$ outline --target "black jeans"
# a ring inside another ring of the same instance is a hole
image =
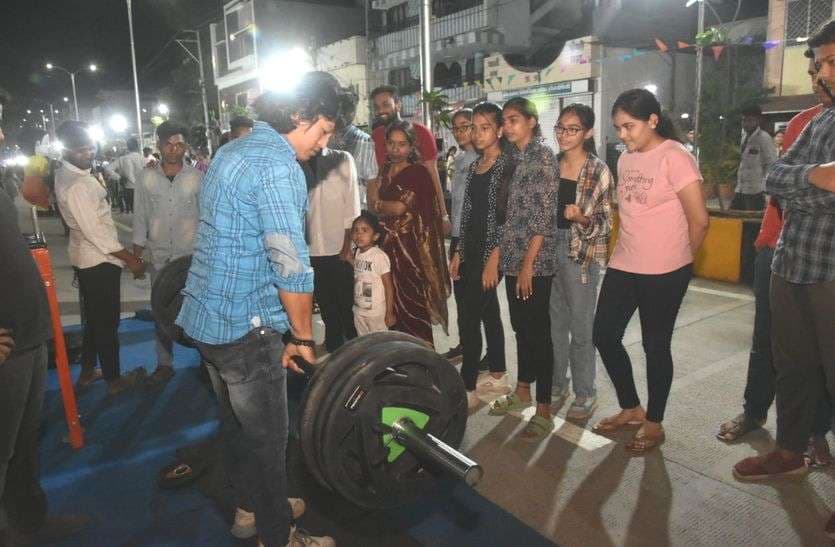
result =
[[[47,498],[40,485],[37,450],[47,368],[47,347],[43,344],[29,350],[16,352],[0,366],[0,541],[7,524],[4,520],[3,508],[9,518],[9,524],[22,531],[34,531],[42,525],[47,512]]]
[[[314,296],[318,305],[325,328],[325,346],[328,352],[333,352],[348,340],[352,339],[357,336],[353,315],[353,270],[350,264],[340,259],[338,255],[328,256],[311,257],[311,265],[314,271]]]
[[[819,403],[827,391],[831,399],[835,393],[835,280],[812,284],[793,284],[774,274],[771,278],[772,346],[776,376],[777,422],[777,443],[781,448],[800,453],[805,449],[810,432],[818,428],[814,423],[820,419]]]
[[[517,345],[518,380],[525,383],[536,383],[536,402],[542,404],[550,404],[553,370],[553,352],[551,336],[549,303],[553,276],[533,276],[532,281],[533,294],[525,301],[516,297],[517,276],[506,276],[505,282],[511,325],[514,331]]]
[[[292,514],[287,499],[286,453],[288,438],[288,421],[286,373],[280,362],[284,347],[278,332],[268,328],[256,328],[240,339],[227,344],[211,345],[198,342],[197,347],[208,368],[219,404],[220,433],[222,438],[224,463],[234,489],[236,507],[254,508],[260,538],[266,546],[284,546],[287,542]]]
[[[482,269],[480,261],[472,268],[466,262],[461,264],[460,279],[455,283],[460,285],[462,303],[459,307],[459,324],[462,324],[460,335],[463,348],[463,360],[461,372],[467,391],[473,391],[476,387],[482,348],[481,324],[484,324],[487,347],[487,354],[491,372],[502,372],[506,371],[504,334],[496,288],[484,291],[482,287]]]
[[[648,388],[647,420],[655,422],[662,422],[673,376],[673,362],[671,352],[671,341],[678,312],[692,275],[692,265],[687,265],[677,270],[659,275],[629,273],[611,268],[607,268],[598,301],[593,330],[593,341],[599,352],[606,369],[615,387],[621,408],[628,409],[639,406],[640,402],[634,382],[631,361],[622,342],[625,330],[635,311],[639,311],[643,346],[646,356]]]
[[[103,263],[90,268],[81,268],[77,270],[84,320],[81,365],[86,371],[95,367],[97,358],[101,366],[103,378],[107,381],[117,379],[120,375],[120,367],[118,329],[120,318],[120,290],[121,268],[111,263]]]

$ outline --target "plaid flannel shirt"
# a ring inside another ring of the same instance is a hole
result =
[[[606,164],[595,155],[590,153],[578,176],[577,185],[576,203],[584,216],[590,220],[589,227],[584,227],[575,221],[571,225],[571,235],[569,257],[581,266],[581,283],[588,284],[588,268],[592,261],[596,261],[601,267],[605,267],[608,260],[608,245],[613,222],[611,203],[613,187],[613,178]]]
[[[771,271],[788,282],[800,284],[821,283],[835,279],[835,194],[812,185],[809,179],[809,172],[819,165],[835,161],[835,108],[830,107],[812,120],[787,152],[772,165],[766,176],[766,188],[768,193],[776,198],[784,210],[784,226],[776,248]]]

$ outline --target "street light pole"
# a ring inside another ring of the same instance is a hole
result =
[[[697,161],[699,158],[699,148],[698,143],[700,135],[701,88],[702,88],[703,66],[703,58],[704,48],[697,40],[696,47],[696,60],[697,64],[696,79],[696,99],[694,109],[693,132],[694,132],[693,143],[694,151]],[[698,12],[697,35],[701,35],[704,31],[705,7],[705,0],[702,0],[698,2]]]
[[[137,70],[133,27],[132,20],[132,11],[131,0],[126,0],[129,29],[129,34],[131,54],[135,101],[135,108],[137,127],[137,136],[141,146],[144,145],[141,115],[140,96],[139,91]]]
[[[421,0],[420,25],[420,57],[422,98],[432,90],[431,44],[431,0]],[[423,124],[432,132],[432,115],[430,106],[426,101],[422,101]]]
[[[75,120],[78,121],[80,120],[79,113],[77,98],[76,84],[75,79],[75,72],[70,72],[71,81],[73,97],[74,107]]]

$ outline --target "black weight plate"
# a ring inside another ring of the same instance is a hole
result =
[[[364,354],[371,352],[376,345],[387,341],[400,340],[419,340],[409,335],[393,331],[384,331],[366,335],[349,341],[319,363],[300,401],[300,423],[299,427],[300,443],[306,464],[310,472],[319,483],[330,488],[322,475],[318,462],[318,445],[320,436],[317,424],[323,413],[323,400],[332,390],[335,381],[342,371],[354,365],[356,360]]]
[[[458,372],[450,363],[431,350],[406,342],[392,342],[379,347],[378,355],[372,355],[345,380],[331,406],[324,426],[320,465],[326,479],[332,488],[354,504],[371,509],[391,508],[410,502],[434,487],[436,477],[431,465],[423,463],[407,451],[392,463],[387,462],[388,450],[382,443],[382,434],[378,427],[383,407],[402,407],[414,409],[429,415],[429,422],[424,430],[454,447],[459,446],[464,434],[467,418],[466,390]]]
[[[185,285],[191,263],[191,256],[187,255],[173,260],[167,264],[156,274],[151,293],[151,308],[156,322],[163,331],[174,341],[185,346],[194,347],[194,343],[175,322],[183,302],[183,296],[181,292]]]

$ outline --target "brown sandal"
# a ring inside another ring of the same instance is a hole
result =
[[[618,415],[605,418],[593,426],[592,431],[597,432],[607,432],[625,428],[630,428],[639,427],[644,424],[644,420],[631,420],[624,422],[617,422]]]
[[[646,435],[643,430],[639,430],[635,435],[632,440],[627,443],[625,447],[628,451],[635,455],[642,455],[663,443],[665,439],[665,433],[662,431],[660,435],[651,437]]]

